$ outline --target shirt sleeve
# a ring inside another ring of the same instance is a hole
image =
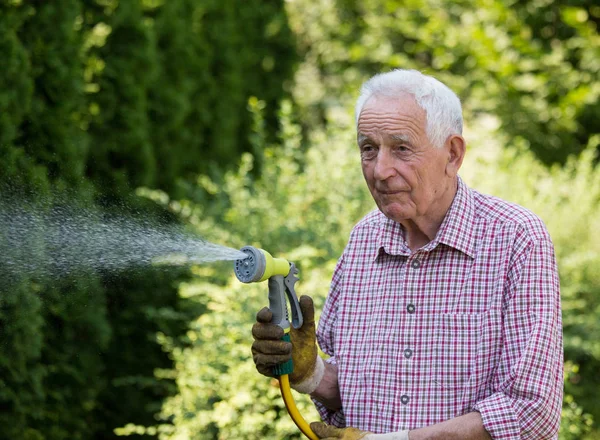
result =
[[[342,255],[335,268],[328,296],[319,320],[317,335],[317,340],[322,351],[330,357],[324,361],[330,364],[336,364],[335,349],[335,327],[337,319],[338,300],[341,289],[341,285],[343,277],[344,255]],[[340,427],[345,427],[345,420],[343,410],[334,411],[327,408],[320,402],[313,398],[314,403],[323,421],[329,424]]]
[[[527,440],[556,438],[561,416],[563,377],[562,325],[561,318],[559,283],[553,245],[547,236],[527,244],[516,256],[509,271],[502,314],[502,352],[499,364],[492,378],[492,395],[476,403],[474,409],[481,414],[484,426],[493,439],[520,439]]]

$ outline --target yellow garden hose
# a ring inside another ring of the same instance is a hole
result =
[[[279,384],[283,400],[290,416],[296,425],[306,437],[312,440],[320,440],[311,429],[309,424],[307,423],[298,410],[295,404],[291,391],[289,379],[289,374],[284,374],[279,377]]]

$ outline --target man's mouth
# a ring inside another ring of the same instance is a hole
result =
[[[379,194],[386,195],[392,195],[401,193],[407,191],[401,190],[391,190],[387,189],[383,190],[377,189],[377,191]]]

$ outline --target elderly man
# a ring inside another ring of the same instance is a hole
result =
[[[364,84],[356,108],[358,145],[365,180],[378,207],[356,225],[335,270],[317,333],[318,345],[330,357],[324,362],[316,350],[313,302],[306,295],[300,299],[306,322],[301,329],[292,331],[292,344],[277,340],[282,331],[271,324],[268,308],[260,311],[253,329],[253,352],[258,371],[269,376],[272,366],[292,356],[296,368],[290,378],[293,388],[311,395],[324,421],[310,425],[319,438],[377,440],[408,439],[557,439],[561,410],[563,378],[562,339],[559,284],[552,242],[542,221],[527,209],[469,189],[458,175],[465,153],[460,100],[445,85],[416,71],[399,70],[375,76]]]

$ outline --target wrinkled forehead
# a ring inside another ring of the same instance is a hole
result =
[[[413,139],[409,134],[401,133],[392,133],[388,135],[390,140],[400,142],[406,143],[410,143]],[[359,131],[357,133],[357,141],[359,144],[372,139],[369,135]]]
[[[359,143],[369,137],[376,135],[382,135],[394,141],[412,142],[426,131],[426,113],[416,102],[415,98],[409,94],[405,93],[401,96],[384,96],[376,95],[367,101],[360,114],[357,127],[357,140]]]
[[[367,100],[362,108],[358,118],[358,126],[366,116],[390,116],[399,115],[410,116],[416,119],[426,119],[426,112],[417,102],[414,96],[405,92],[397,92],[399,93],[387,95],[374,94]]]

